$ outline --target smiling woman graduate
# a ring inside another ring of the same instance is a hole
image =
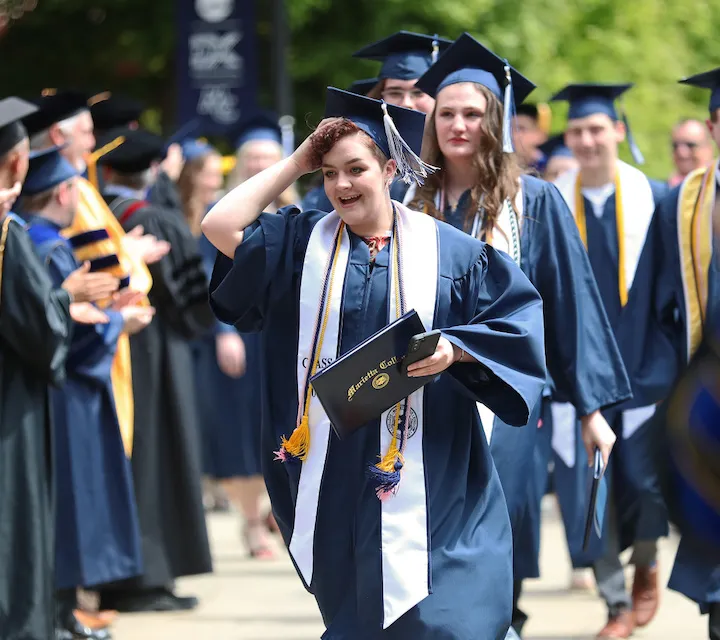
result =
[[[540,396],[545,379],[542,311],[539,296],[517,266],[490,246],[389,199],[389,186],[397,170],[405,180],[422,179],[432,170],[419,160],[424,114],[331,88],[327,100],[327,118],[292,156],[253,177],[228,194],[209,212],[202,225],[207,237],[220,251],[211,283],[211,301],[218,318],[244,331],[263,330],[269,413],[263,420],[262,465],[277,521],[303,583],[314,594],[327,627],[324,639],[491,640],[503,638],[510,624],[512,596],[512,543],[506,505],[474,404],[479,400],[488,404],[510,424],[523,425]],[[443,330],[434,355],[410,367],[410,375],[439,377],[341,442],[332,434],[328,418],[307,381],[319,363],[333,361],[410,309],[416,310],[426,327]],[[331,214],[288,207],[268,216],[262,210],[299,177],[322,167],[326,190],[336,211]]]

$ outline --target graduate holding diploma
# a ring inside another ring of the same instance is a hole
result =
[[[540,396],[545,380],[542,308],[539,295],[511,259],[472,237],[389,199],[389,187],[397,171],[404,180],[421,180],[433,170],[419,160],[424,114],[335,89],[329,89],[325,120],[292,156],[251,178],[224,197],[207,215],[201,227],[219,252],[211,284],[211,302],[218,318],[245,332],[263,330],[269,414],[263,422],[262,465],[275,515],[300,577],[316,599],[327,627],[324,639],[500,640],[512,621],[512,541],[506,505],[476,408],[480,400],[510,425],[524,425]],[[413,308],[427,329],[443,330],[434,354],[410,367],[409,375],[438,377],[342,441],[337,438],[308,381],[314,373]],[[270,216],[262,211],[300,176],[322,168],[325,189],[336,211],[329,214],[289,206]]]

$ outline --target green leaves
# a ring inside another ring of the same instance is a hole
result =
[[[376,75],[380,64],[351,58],[352,51],[401,28],[453,38],[467,30],[510,61],[539,85],[531,100],[544,100],[570,81],[636,82],[624,101],[636,137],[648,161],[645,170],[654,177],[664,177],[671,172],[669,138],[670,128],[680,117],[707,117],[707,93],[676,84],[679,78],[720,65],[715,43],[720,27],[720,0],[692,0],[682,3],[661,3],[651,0],[497,0],[285,0],[292,37],[288,63],[294,84],[298,138],[309,131],[304,123],[316,124],[322,116],[326,85],[345,87],[356,79]],[[162,109],[165,120],[173,120],[175,25],[175,0],[38,0],[38,7],[13,23],[0,38],[1,59],[12,63],[0,65],[0,80],[5,94],[29,95],[46,86],[75,86],[126,91]],[[273,87],[270,66],[271,2],[255,0],[258,19],[259,64],[263,101],[269,105]],[[559,130],[564,126],[564,106],[553,105],[553,128]]]

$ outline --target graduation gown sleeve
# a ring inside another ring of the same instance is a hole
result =
[[[51,382],[58,383],[65,379],[64,365],[68,350],[71,322],[69,311],[70,295],[63,289],[55,288],[44,266],[37,256],[30,238],[19,222],[10,220],[5,222],[8,226],[2,268],[0,272],[0,334],[3,349],[14,351],[17,357],[36,373]]]
[[[632,397],[630,385],[620,352],[603,306],[589,260],[573,218],[556,187],[535,179],[526,185],[528,194],[533,193],[535,197],[527,198],[523,224],[532,226],[525,235],[528,239],[526,253],[529,275],[542,297],[545,317],[545,337],[547,364],[555,389],[555,399],[572,403],[580,416],[588,415],[596,410],[614,405]]]
[[[468,325],[443,330],[443,334],[448,340],[474,357],[479,364],[456,363],[448,371],[476,401],[485,404],[503,421],[514,426],[524,426],[542,391],[546,377],[544,353],[542,303],[538,293],[527,278],[509,257],[485,245],[482,253],[469,274],[467,297],[472,319]]]
[[[295,206],[288,206],[274,214],[262,213],[255,223],[246,229],[243,241],[237,248],[233,260],[218,252],[210,284],[210,299],[213,310],[220,321],[234,325],[240,332],[256,332],[262,329],[272,303],[291,291],[294,272],[301,269],[307,239],[313,226],[325,213],[315,210],[302,212]]]

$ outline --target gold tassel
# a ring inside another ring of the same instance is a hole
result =
[[[394,471],[396,461],[399,457],[400,461],[404,464],[404,460],[398,446],[398,432],[400,412],[400,403],[395,408],[393,434],[391,442],[385,455],[376,466],[379,470],[390,473]]]
[[[293,431],[289,439],[283,436],[281,440],[282,448],[291,455],[303,461],[305,461],[309,453],[310,443],[310,436],[309,415],[304,414],[299,426]]]
[[[545,135],[549,135],[551,130],[552,116],[552,112],[550,106],[546,103],[540,103],[537,105],[538,113],[538,125],[541,130]]]

